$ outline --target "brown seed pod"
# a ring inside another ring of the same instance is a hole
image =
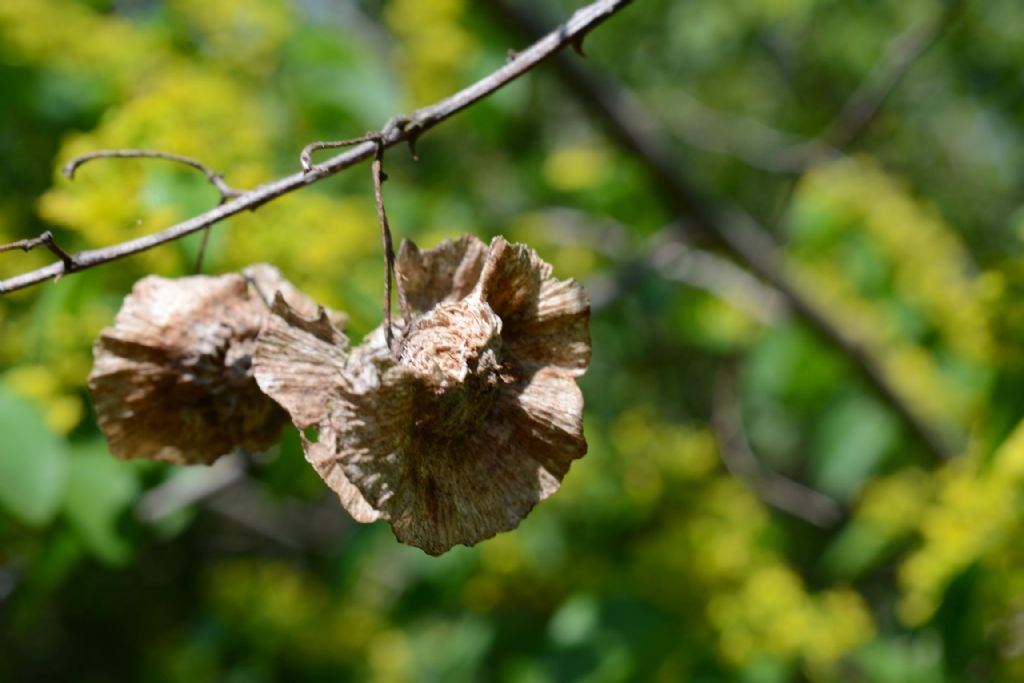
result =
[[[287,409],[299,428],[316,427],[319,439],[306,445],[307,457],[358,520],[387,519],[399,539],[437,555],[460,543],[470,545],[516,526],[535,504],[555,492],[572,461],[587,452],[582,430],[583,398],[574,380],[585,371],[590,357],[588,296],[578,283],[553,279],[550,268],[531,249],[496,238],[489,247],[470,235],[424,252],[405,241],[396,266],[413,317],[400,333],[397,359],[387,352],[380,329],[350,355],[334,347],[328,339],[288,323],[285,307],[275,304],[276,316],[267,317],[254,354],[254,372],[260,387]]]
[[[88,380],[100,426],[107,438],[112,453],[123,458],[148,458],[180,464],[207,464],[239,447],[260,451],[276,443],[288,418],[272,400],[262,393],[251,375],[251,357],[260,325],[269,312],[261,296],[281,291],[297,309],[316,312],[316,304],[302,295],[272,267],[262,264],[250,268],[245,277],[235,274],[217,277],[197,276],[172,279],[150,276],[138,281],[116,317],[114,326],[103,330],[93,349],[95,363]]]

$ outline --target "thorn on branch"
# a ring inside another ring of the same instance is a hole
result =
[[[584,50],[584,40],[586,36],[586,33],[582,33],[571,39],[570,44],[574,51],[580,56],[586,58],[587,56]]]
[[[243,191],[231,187],[225,182],[222,174],[218,173],[202,162],[193,158],[182,155],[152,150],[130,149],[120,149],[116,150],[99,150],[78,156],[69,161],[62,169],[64,175],[73,180],[78,167],[96,159],[107,158],[142,158],[161,159],[178,163],[189,166],[203,173],[207,179],[217,190],[220,196],[219,205],[242,195]]]
[[[56,276],[55,281],[59,279],[63,274],[71,272],[75,269],[76,264],[73,256],[67,252],[57,244],[51,232],[47,230],[38,237],[29,239],[25,239],[4,245],[0,245],[0,252],[10,251],[18,249],[27,252],[40,246],[44,246],[59,258],[63,264],[64,268],[63,272]]]
[[[408,148],[412,159],[417,162],[421,160],[417,151],[417,144],[421,131],[417,128],[410,133],[407,139]]]

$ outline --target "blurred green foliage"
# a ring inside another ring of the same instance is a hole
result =
[[[689,681],[930,683],[1021,679],[1024,674],[1024,557],[1013,542],[1024,521],[1024,282],[1023,5],[1017,0],[978,1],[916,65],[854,150],[808,168],[784,205],[790,179],[717,151],[696,124],[695,105],[713,114],[720,149],[735,149],[755,131],[787,131],[776,139],[814,139],[882,58],[897,34],[941,14],[940,0],[646,0],[615,16],[587,39],[588,67],[629,84],[668,130],[709,144],[671,150],[702,192],[771,223],[775,212],[788,275],[839,325],[873,354],[900,395],[958,448],[948,464],[932,461],[850,363],[791,316],[730,292],[760,288],[726,267],[680,282],[649,266],[672,219],[638,163],[608,140],[544,67],[424,136],[417,164],[399,149],[388,154],[387,206],[396,233],[427,247],[463,232],[527,241],[564,276],[592,284],[594,360],[583,385],[590,452],[517,530],[435,559],[395,542],[384,525],[351,524],[304,461],[295,434],[251,462],[244,481],[194,505],[189,497],[212,471],[115,460],[107,454],[84,389],[93,341],[137,278],[149,273],[186,274],[195,260],[199,236],[0,299],[0,680],[291,681]],[[249,187],[297,169],[297,151],[310,140],[349,137],[380,126],[389,116],[438,99],[501,65],[517,42],[483,4],[459,0],[2,0],[0,9],[0,243],[51,231],[70,249],[97,248],[156,230],[214,205],[218,196],[199,174],[158,161],[97,160],[70,182],[57,171],[73,155],[100,148],[143,147],[199,157],[237,187]],[[348,311],[355,339],[380,323],[381,262],[368,170],[355,169],[214,227],[204,269],[220,273],[267,260],[322,303]],[[756,487],[723,466],[716,391],[728,367],[740,368],[734,403],[761,466],[829,495],[842,505],[843,520],[823,530],[765,504]],[[48,252],[0,254],[0,278],[46,264]],[[552,2],[545,9],[562,17],[581,3]]]

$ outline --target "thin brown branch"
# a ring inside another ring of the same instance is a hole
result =
[[[48,230],[42,233],[39,237],[28,239],[19,240],[10,244],[0,245],[0,252],[16,250],[21,250],[26,252],[39,247],[44,246],[58,257],[61,261],[63,265],[63,271],[57,274],[57,277],[64,273],[71,272],[76,269],[77,265],[73,257],[57,244],[51,232]]]
[[[845,520],[846,513],[842,505],[828,496],[805,485],[782,475],[768,468],[758,459],[745,434],[738,388],[739,376],[739,363],[729,362],[720,370],[716,381],[711,422],[725,467],[735,478],[745,483],[765,504],[792,515],[820,528],[833,528]]]
[[[131,149],[117,149],[113,150],[100,150],[84,154],[76,157],[67,163],[62,170],[64,175],[70,179],[74,179],[75,173],[80,166],[97,159],[118,158],[137,158],[160,159],[174,162],[189,166],[202,172],[219,193],[221,203],[233,198],[241,196],[243,191],[229,186],[224,180],[222,175],[216,172],[205,164],[193,158],[178,154],[151,150]]]
[[[440,102],[415,110],[411,114],[392,118],[381,131],[381,146],[390,147],[400,143],[411,143],[421,134],[484,98],[531,70],[630,4],[632,0],[597,0],[578,10],[564,23],[517,54],[515,58],[492,73]],[[379,144],[368,140],[353,147],[312,168],[309,172],[301,171],[245,192],[208,211],[156,233],[104,248],[81,252],[74,255],[75,270],[82,270],[120,259],[170,242],[212,225],[243,211],[255,209],[265,203],[330,176],[374,156]],[[0,281],[0,295],[40,283],[63,273],[62,264],[52,265]]]
[[[717,244],[780,294],[787,305],[824,341],[851,361],[869,387],[898,417],[929,454],[939,460],[946,460],[954,452],[942,435],[901,396],[869,349],[842,328],[786,277],[780,266],[779,249],[772,236],[750,217],[736,209],[724,209],[698,191],[684,175],[672,152],[673,145],[647,109],[631,91],[606,79],[598,79],[569,60],[555,59],[553,66],[564,87],[584,105],[584,110],[598,122],[621,148],[634,156],[647,171],[657,192],[680,220],[680,239],[697,234]],[[490,5],[504,20],[504,24],[528,36],[534,34],[536,23],[532,16],[499,0],[490,0]]]

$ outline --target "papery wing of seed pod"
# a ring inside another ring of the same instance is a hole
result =
[[[345,313],[320,306],[312,299],[303,293],[284,277],[276,267],[265,263],[258,263],[247,267],[242,271],[244,276],[249,279],[269,306],[280,292],[287,304],[304,319],[316,319],[325,316],[329,322],[339,333],[343,333],[347,327],[348,317]]]
[[[498,239],[491,246],[478,282],[461,301],[452,302],[442,276],[408,277],[409,282],[441,282],[441,289],[448,292],[430,311],[415,315],[405,336],[398,364],[384,371],[377,386],[339,396],[336,459],[373,508],[390,522],[398,539],[437,555],[457,544],[472,545],[499,532],[514,528],[536,503],[555,492],[572,461],[587,452],[582,430],[583,396],[574,382],[589,362],[588,298],[576,282],[553,280],[549,266],[530,249]],[[418,263],[431,263],[431,272],[456,272],[461,261],[451,242],[404,262],[406,273],[415,272]],[[485,363],[486,353],[496,353],[494,364]],[[495,309],[479,298],[493,298]],[[500,342],[486,340],[500,332]],[[493,385],[495,390],[480,392],[485,385]],[[405,254],[419,254],[408,246]],[[493,317],[499,309],[505,317]]]
[[[330,489],[336,493],[342,505],[356,522],[367,523],[379,520],[382,515],[367,502],[360,491],[348,479],[343,470],[338,464],[335,455],[337,448],[337,432],[329,428],[320,432],[318,441],[314,443],[304,442],[304,450],[307,460],[314,468]]]
[[[585,452],[579,420],[564,426],[571,430],[572,445],[547,437],[559,428],[537,429],[537,421],[545,416],[526,413],[527,408],[550,397],[531,394],[525,398],[512,387],[497,401],[492,415],[476,430],[457,439],[434,439],[417,432],[416,418],[424,410],[430,410],[420,377],[399,365],[384,375],[378,391],[347,397],[351,407],[348,422],[362,428],[341,430],[337,455],[349,480],[357,484],[369,503],[390,522],[397,539],[437,556],[457,544],[472,545],[497,533],[513,529],[537,503],[555,492],[571,461]],[[572,411],[573,406],[563,406],[560,417]],[[544,414],[551,411],[546,402]],[[578,393],[569,400],[578,401]]]
[[[510,244],[498,236],[492,242],[487,260],[480,277],[480,296],[504,321],[503,340],[509,347],[507,357],[515,360],[523,371],[553,365],[572,372],[573,377],[582,375],[589,364],[591,349],[589,326],[590,303],[586,290],[573,279],[559,280],[551,277],[551,268],[529,247],[519,244]]]
[[[273,303],[272,313],[263,322],[254,353],[253,372],[259,387],[285,409],[302,435],[305,456],[332,490],[336,492],[344,507],[359,522],[375,521],[380,516],[366,502],[360,492],[348,481],[333,455],[337,437],[334,422],[343,422],[344,405],[338,399],[339,394],[363,389],[361,382],[375,381],[375,374],[366,375],[365,368],[368,362],[361,353],[354,362],[346,347],[347,341],[337,329],[333,328],[323,314],[317,319],[306,319],[278,293]],[[311,428],[317,432],[315,441],[306,435]]]
[[[488,251],[487,245],[473,235],[466,235],[456,240],[445,240],[437,248],[422,252],[410,240],[403,240],[396,262],[396,275],[405,293],[406,300],[413,312],[420,313],[427,311],[440,301],[455,301],[468,295],[476,285]]]
[[[88,381],[99,423],[114,454],[123,458],[149,458],[180,464],[208,463],[240,447],[259,451],[275,444],[287,419],[283,411],[260,391],[251,375],[251,353],[266,305],[249,292],[244,278],[236,274],[219,277],[193,276],[174,280],[151,276],[139,281],[125,300],[113,327],[103,330],[94,347],[95,364]]]

